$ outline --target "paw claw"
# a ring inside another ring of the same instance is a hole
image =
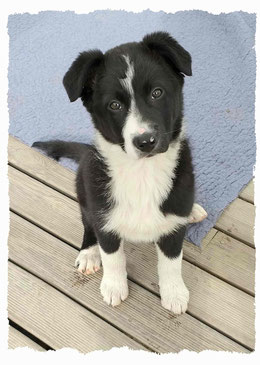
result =
[[[193,206],[192,211],[189,218],[189,223],[197,223],[203,221],[208,215],[206,211],[205,211],[203,207],[196,203],[194,203]]]
[[[98,271],[100,267],[101,263],[101,259],[99,250],[98,245],[97,245],[90,247],[91,248],[81,250],[75,262],[75,267],[77,267],[78,272],[79,272],[85,275],[89,275],[94,273]]]
[[[109,280],[104,277],[103,277],[100,288],[103,299],[107,304],[113,306],[113,307],[117,306],[121,304],[121,301],[124,301],[128,296],[128,288],[127,279],[123,279],[119,281],[117,280]]]
[[[172,312],[177,315],[179,315],[186,312],[188,306],[189,298],[189,292],[184,283],[183,284],[176,286],[161,288],[160,287],[161,299],[161,303],[164,308],[171,311]]]

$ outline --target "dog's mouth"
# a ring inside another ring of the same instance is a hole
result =
[[[139,158],[150,158],[158,155],[162,153],[164,153],[168,150],[169,146],[167,143],[167,145],[165,144],[164,146],[160,145],[151,151],[149,152],[144,152],[138,151]]]

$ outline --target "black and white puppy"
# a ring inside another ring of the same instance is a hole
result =
[[[76,261],[79,271],[88,274],[98,271],[102,260],[103,276],[100,288],[104,301],[113,306],[119,305],[128,295],[126,262],[123,245],[128,242],[148,242],[155,243],[158,255],[158,271],[162,306],[178,314],[186,311],[189,298],[189,293],[183,281],[181,272],[183,240],[188,223],[203,220],[207,213],[198,205],[194,203],[194,179],[191,155],[183,124],[183,93],[184,75],[191,76],[191,55],[166,32],[155,32],[144,37],[142,41],[124,44],[109,50],[104,54],[97,49],[81,53],[65,74],[63,82],[71,103],[81,97],[84,105],[91,115],[95,129],[95,139],[93,145],[56,141],[36,142],[33,146],[43,149],[53,158],[67,157],[72,158],[79,162],[76,186],[85,231],[81,250]]]

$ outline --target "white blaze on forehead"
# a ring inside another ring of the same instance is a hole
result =
[[[129,55],[123,55],[127,65],[127,69],[125,75],[127,76],[124,78],[119,80],[122,86],[130,95],[131,99],[129,112],[128,112],[122,132],[123,137],[125,142],[125,148],[126,152],[134,158],[137,159],[139,156],[137,151],[133,144],[133,140],[134,136],[142,134],[149,131],[150,129],[148,124],[144,122],[142,116],[137,108],[134,96],[134,92],[132,83],[134,75],[134,63],[130,59]]]
[[[124,78],[119,80],[121,84],[131,96],[132,98],[134,95],[134,93],[132,83],[134,75],[134,67],[133,62],[131,62],[129,57],[130,56],[126,55],[121,56],[125,59],[127,65],[127,69],[125,75],[127,76]]]

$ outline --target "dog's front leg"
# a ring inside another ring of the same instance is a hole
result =
[[[162,306],[176,314],[184,313],[187,309],[189,298],[189,292],[184,283],[182,276],[182,245],[186,227],[181,227],[179,230],[161,238],[156,245],[158,256],[158,270],[161,301]]]
[[[127,280],[126,261],[123,246],[123,242],[117,236],[113,234],[103,232],[102,234],[98,234],[99,246],[101,257],[103,269],[103,276],[100,287],[101,293],[105,302],[110,305],[115,306],[119,305],[123,301],[128,297],[128,287]]]

